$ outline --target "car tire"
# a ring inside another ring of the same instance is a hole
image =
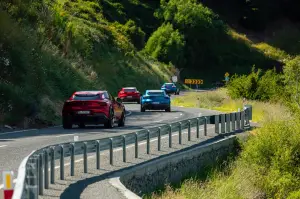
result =
[[[141,105],[141,112],[145,112],[145,107],[144,109]]]
[[[137,100],[137,104],[140,104],[140,100]]]
[[[171,112],[171,107],[167,107],[169,108],[165,109],[166,112]]]
[[[110,109],[110,114],[108,119],[105,124],[104,123],[105,128],[113,128],[114,126],[114,113],[112,109]]]
[[[78,125],[80,129],[81,128],[85,128],[85,124],[83,122]]]
[[[118,126],[121,127],[125,126],[125,120],[126,116],[125,118],[125,113],[123,112],[121,117],[118,123]]]
[[[63,118],[62,124],[63,122],[63,128],[66,129],[71,129],[72,127],[72,123],[69,117],[65,116]]]

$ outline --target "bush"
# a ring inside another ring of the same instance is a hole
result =
[[[174,30],[173,25],[169,23],[165,24],[164,24],[155,31],[149,39],[145,47],[145,52],[149,54],[153,57],[157,59],[166,63],[172,62],[175,65],[179,63],[182,58],[183,54],[182,55],[184,44],[185,46],[184,38],[182,34],[180,34],[178,30]]]
[[[234,75],[230,81],[227,85],[229,95],[234,99],[245,98],[251,100],[260,100],[264,101],[271,100],[276,101],[280,99],[284,89],[283,79],[281,75],[277,74],[275,70],[269,70],[265,72],[259,70],[255,71],[254,68],[249,75]]]

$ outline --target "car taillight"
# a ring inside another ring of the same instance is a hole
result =
[[[120,94],[124,94],[125,92],[124,91],[120,91]]]

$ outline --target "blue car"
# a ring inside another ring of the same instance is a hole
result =
[[[174,83],[164,83],[161,88],[161,90],[163,90],[168,94],[172,94],[179,95],[179,90]]]
[[[171,112],[171,102],[170,98],[166,93],[164,90],[147,90],[145,94],[141,98],[141,112],[145,112],[145,110],[164,110],[167,112]]]

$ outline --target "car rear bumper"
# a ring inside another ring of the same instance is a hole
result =
[[[140,97],[131,97],[133,98],[125,97],[121,97],[120,99],[124,102],[135,102],[140,100]]]
[[[96,113],[98,114],[88,115],[79,115],[75,114],[71,115],[72,114],[66,115],[63,116],[67,119],[67,120],[73,124],[78,124],[82,123],[89,124],[103,124],[107,122],[108,120],[107,116],[103,113]]]
[[[143,108],[147,110],[164,110],[170,107],[170,104],[156,104],[146,103],[142,105]]]
[[[176,93],[177,91],[177,89],[173,90],[170,90],[164,89],[167,94],[172,93]]]

